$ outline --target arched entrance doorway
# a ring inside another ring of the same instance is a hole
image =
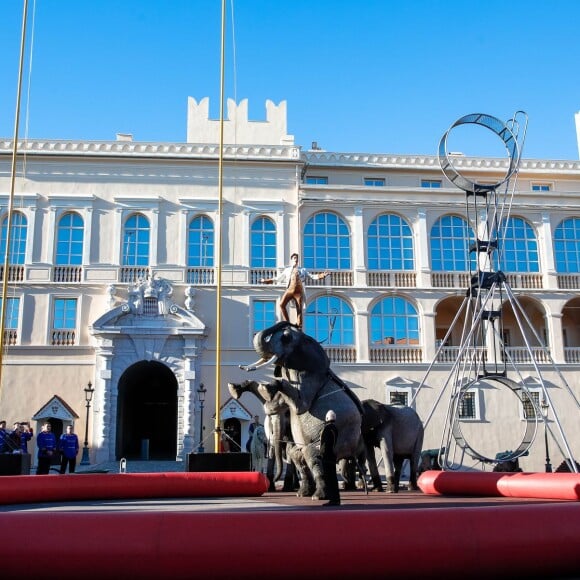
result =
[[[121,376],[118,389],[116,458],[140,459],[143,451],[148,448],[150,459],[175,460],[177,451],[177,381],[171,370],[163,364],[155,361],[141,361],[128,368]]]

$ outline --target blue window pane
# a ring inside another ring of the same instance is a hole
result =
[[[276,267],[276,249],[277,241],[276,230],[274,222],[268,218],[262,217],[255,220],[251,228],[251,267],[256,268],[272,268]]]
[[[73,213],[69,213],[62,216],[58,223],[57,234],[57,241],[55,261],[57,265],[78,265],[82,264],[83,252],[84,224],[83,220],[80,215]]]
[[[501,224],[498,235],[498,249],[496,261],[496,267],[506,272],[539,272],[539,256],[537,246],[537,240],[533,227],[527,222],[521,218],[515,217],[510,217]]]
[[[470,269],[474,270],[476,266],[475,256],[469,256],[469,246],[474,240],[473,232],[464,219],[458,216],[447,215],[439,219],[432,227],[430,243],[431,257],[431,267],[433,271],[457,271],[464,272]]]
[[[122,258],[122,265],[127,266],[147,266],[149,263],[150,229],[149,222],[145,216],[141,214],[134,214],[127,219],[124,226],[122,244],[122,249],[123,253]]]
[[[27,228],[27,219],[21,212],[14,212],[12,215],[12,220],[9,259],[9,263],[13,265],[20,265],[25,264]],[[8,228],[8,216],[6,216],[2,222],[0,245],[0,255],[3,264],[6,254],[6,247]]]
[[[554,231],[554,250],[556,265],[556,271],[559,273],[580,273],[579,267],[580,261],[580,218],[570,218],[561,222]]]
[[[347,225],[336,214],[321,212],[310,218],[304,227],[303,252],[303,260],[305,268],[322,269],[351,269],[351,248],[350,235]]]
[[[213,223],[207,216],[201,215],[191,220],[188,230],[188,240],[187,263],[188,267],[213,267],[214,263],[214,228]]]
[[[354,345],[354,316],[351,308],[346,301],[335,296],[324,296],[316,299],[310,303],[306,311],[305,322],[305,332],[320,342],[325,345],[344,346],[350,346]]]
[[[54,304],[53,328],[59,330],[74,330],[76,327],[77,299],[55,299]]]

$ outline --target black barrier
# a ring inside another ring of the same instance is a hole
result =
[[[31,454],[0,454],[0,476],[17,475],[30,475],[31,459]]]
[[[251,471],[251,453],[206,453],[188,454],[187,459],[187,471],[192,472],[228,472]]]

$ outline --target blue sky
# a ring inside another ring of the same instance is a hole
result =
[[[316,140],[321,148],[333,151],[414,154],[436,154],[440,137],[455,120],[469,113],[484,112],[506,121],[519,109],[530,116],[524,158],[579,159],[573,115],[580,109],[579,41],[580,3],[576,0],[530,1],[466,0],[410,0],[395,2],[388,0],[232,0],[227,0],[226,98],[248,99],[251,120],[264,120],[266,99],[288,102],[288,132],[306,149]],[[30,0],[29,43],[33,38],[32,69],[25,76],[20,137],[60,139],[114,140],[117,132],[133,133],[135,140],[180,142],[186,139],[187,97],[210,97],[210,116],[219,117],[219,89],[221,0]],[[0,137],[12,137],[23,0],[1,0],[0,5],[0,38],[4,39],[0,65]],[[451,149],[474,155],[504,155],[500,143],[488,131],[471,127],[456,135]],[[32,11],[34,7],[34,37],[32,33]]]

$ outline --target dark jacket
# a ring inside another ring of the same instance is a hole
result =
[[[338,432],[334,421],[325,423],[321,434],[320,449],[322,460],[335,463],[337,458],[336,455],[335,448],[338,436]]]

